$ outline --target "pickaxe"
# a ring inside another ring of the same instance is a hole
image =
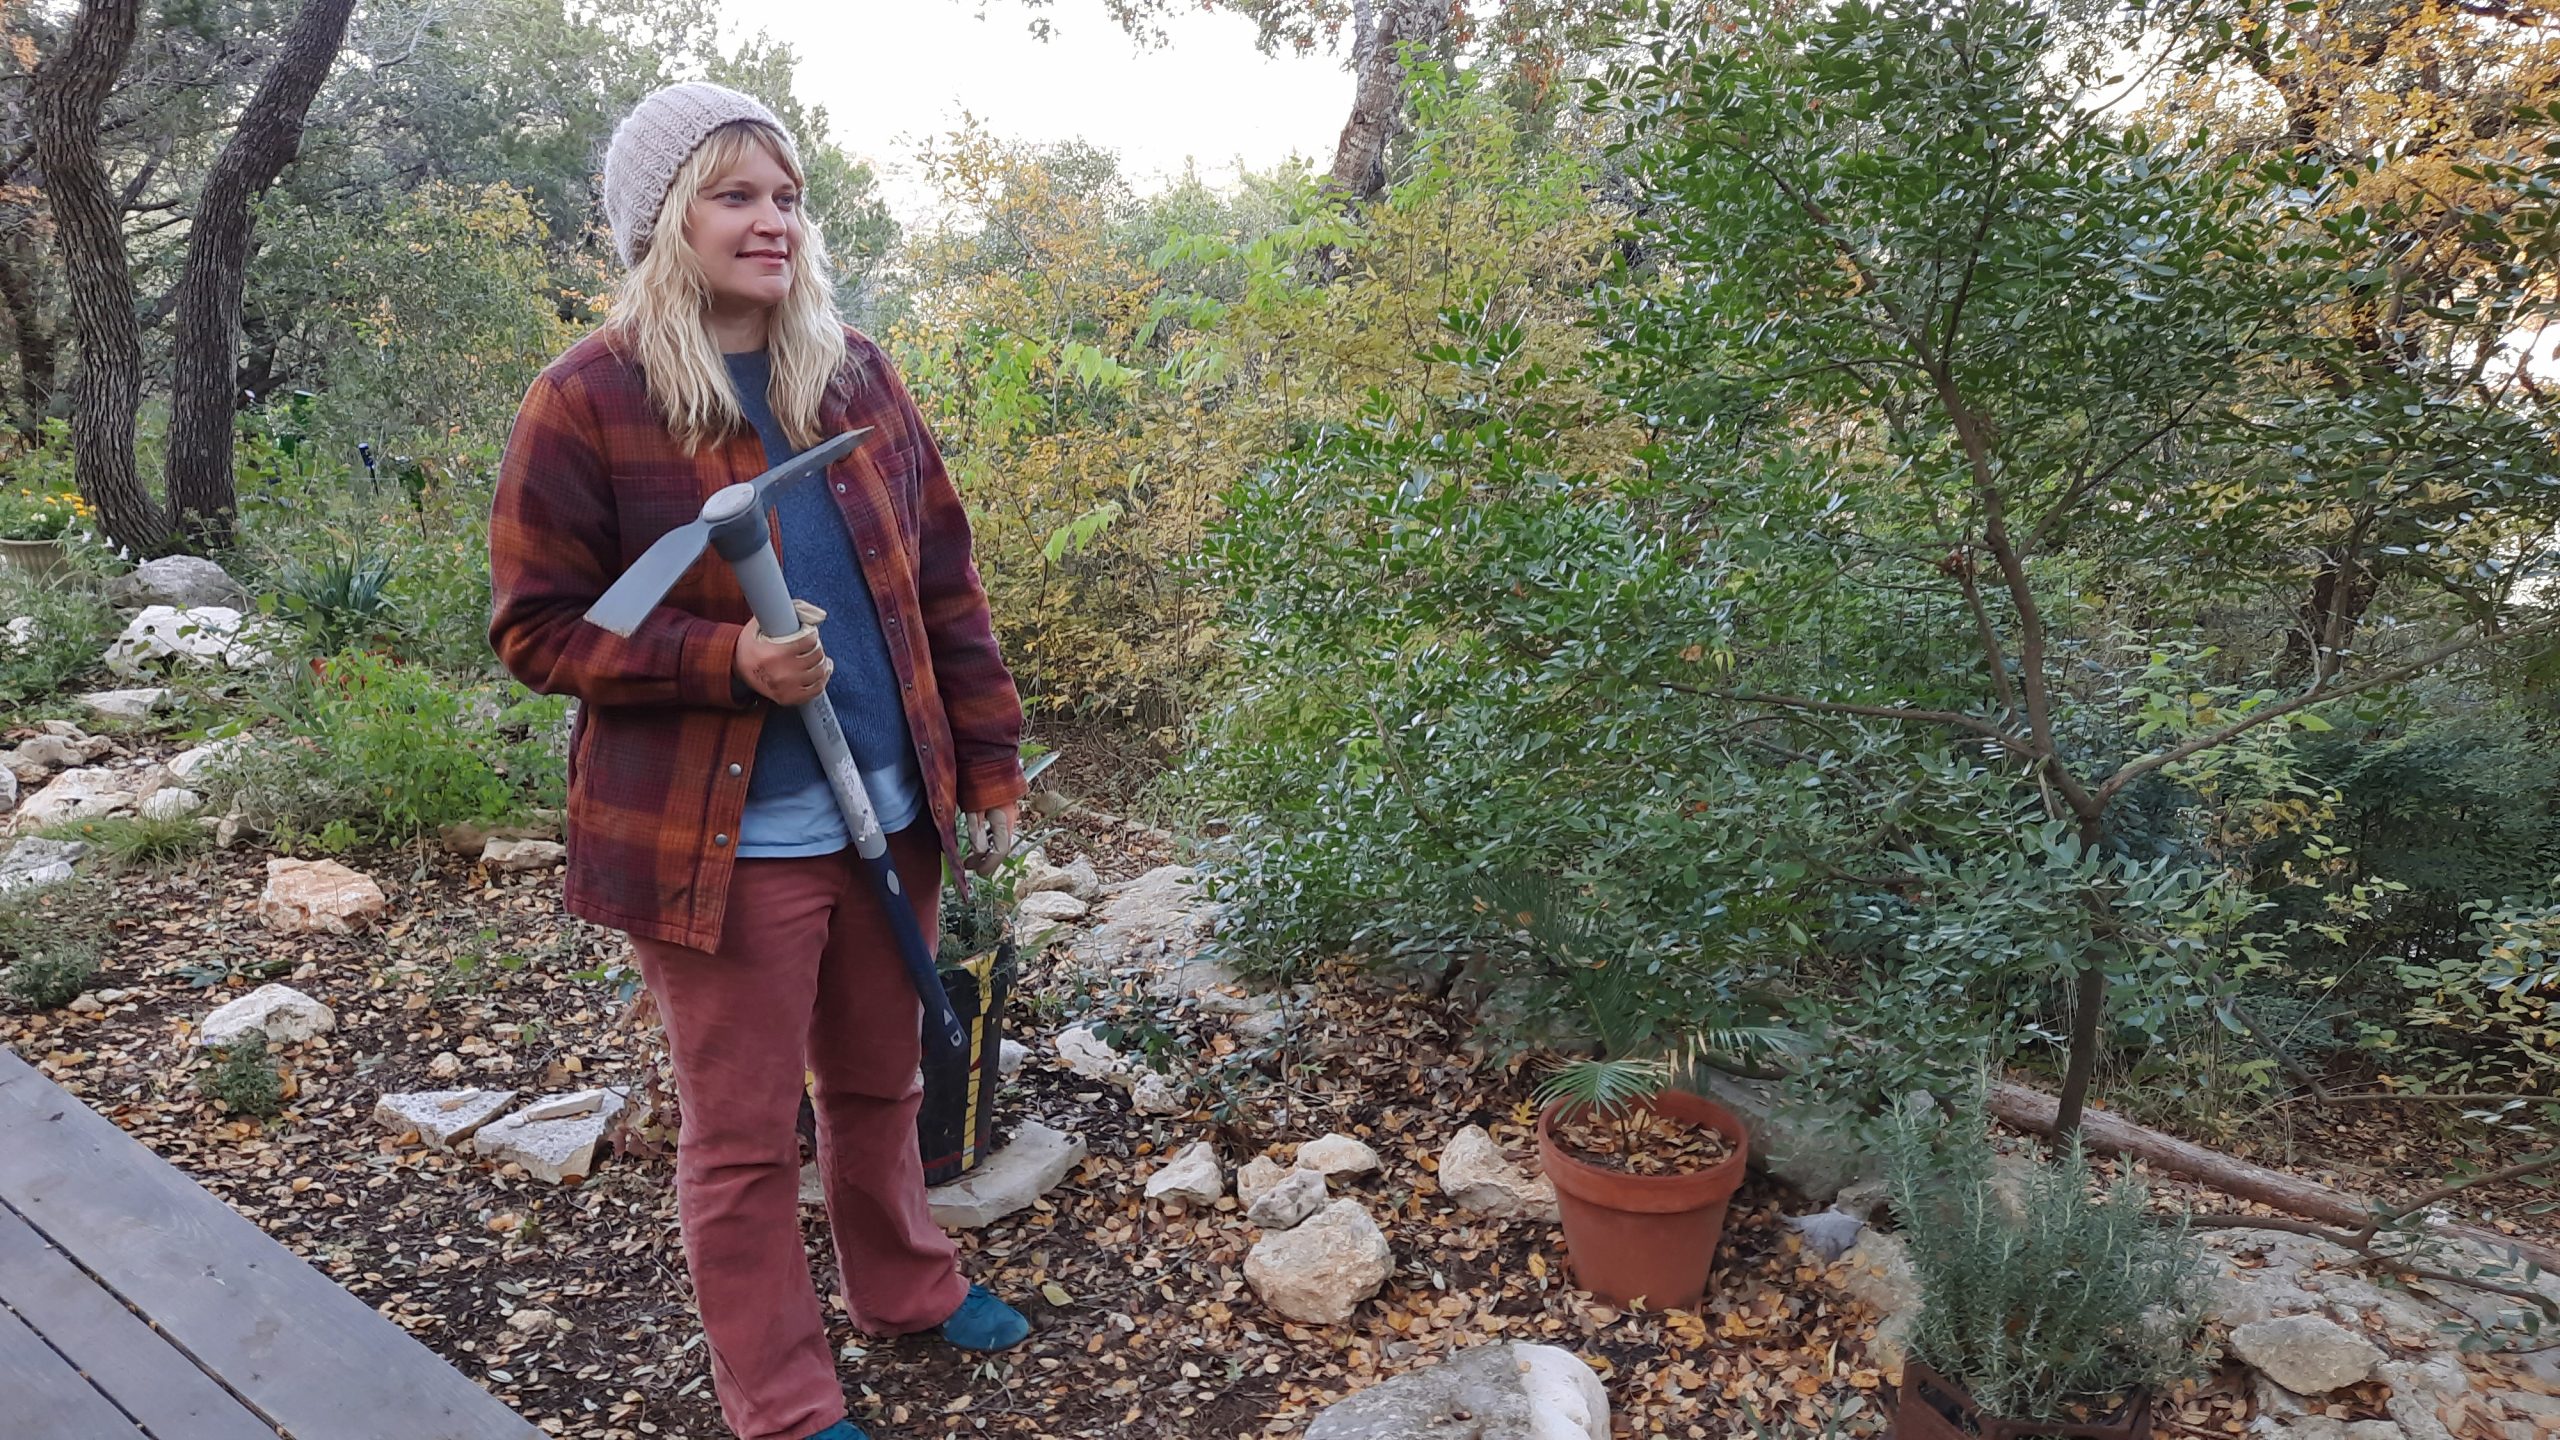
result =
[[[780,641],[798,633],[802,625],[771,544],[764,503],[769,493],[825,469],[873,432],[868,426],[833,437],[746,481],[727,486],[707,498],[697,518],[662,535],[586,612],[585,619],[627,639],[709,547],[730,564],[763,634]],[[892,863],[876,812],[824,688],[796,707],[823,766],[862,865],[891,920],[893,935],[923,1007],[925,1044],[938,1052],[966,1051],[967,1036],[943,989],[909,898]]]

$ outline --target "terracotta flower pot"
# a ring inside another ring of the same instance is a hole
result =
[[[1897,1394],[1892,1440],[2145,1440],[2152,1432],[2149,1393],[2135,1391],[2111,1418],[2101,1422],[2079,1424],[2018,1420],[1984,1414],[1962,1384],[1945,1378],[1917,1360],[1907,1360]]]
[[[1551,1103],[1540,1115],[1537,1132],[1541,1161],[1556,1190],[1572,1270],[1578,1286],[1614,1304],[1632,1309],[1638,1300],[1654,1310],[1694,1307],[1704,1293],[1729,1202],[1745,1172],[1748,1134],[1739,1117],[1716,1102],[1678,1090],[1664,1090],[1641,1104],[1653,1113],[1721,1133],[1732,1142],[1732,1153],[1708,1169],[1681,1175],[1642,1176],[1597,1166],[1568,1154],[1555,1139],[1552,1128],[1564,1102]]]

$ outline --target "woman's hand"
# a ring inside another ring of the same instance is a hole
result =
[[[966,868],[981,876],[992,876],[1013,847],[1019,814],[1018,802],[1007,802],[983,812],[968,813],[963,816],[963,834],[971,852],[965,862]]]
[[[797,632],[779,641],[766,636],[756,622],[750,619],[738,641],[733,668],[740,684],[784,707],[806,703],[823,691],[835,663],[824,654],[817,626],[826,613],[805,600],[793,601],[802,625]]]

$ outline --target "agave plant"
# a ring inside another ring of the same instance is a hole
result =
[[[1632,933],[1593,895],[1538,876],[1503,883],[1476,903],[1499,917],[1522,958],[1556,978],[1599,1042],[1599,1054],[1556,1058],[1535,1093],[1541,1106],[1558,1101],[1610,1123],[1625,1154],[1639,1146],[1652,1121],[1642,1102],[1709,1057],[1792,1052],[1800,1042],[1796,1032],[1755,1017],[1755,1007],[1712,984],[1699,986],[1695,956]]]
[[[397,604],[388,589],[398,569],[392,555],[369,552],[359,544],[314,562],[295,561],[280,576],[284,609],[307,634],[318,653],[333,655],[371,640],[394,627]]]

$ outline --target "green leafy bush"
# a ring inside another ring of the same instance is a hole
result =
[[[117,631],[118,616],[99,591],[78,575],[40,579],[0,568],[0,620],[25,619],[15,631],[0,632],[0,702],[21,703],[41,698],[100,668],[100,656]]]
[[[1944,1128],[1932,1131],[1912,1120],[1895,1127],[1890,1147],[1892,1199],[1923,1302],[1910,1352],[1943,1375],[1964,1384],[1985,1412],[2023,1420],[2066,1421],[2074,1405],[2103,1407],[2135,1387],[2163,1388],[2195,1370],[2203,1309],[2198,1252],[2182,1219],[2165,1223],[2148,1213],[2146,1188],[2128,1174],[2101,1193],[2078,1144],[2033,1171],[2022,1187],[1996,1185],[1989,1129],[1976,1108],[1968,1107]]]
[[[363,653],[325,658],[316,675],[288,677],[258,705],[266,723],[254,731],[254,743],[230,749],[216,763],[211,783],[219,804],[233,805],[252,824],[292,840],[338,848],[357,842],[402,841],[453,822],[498,820],[531,808],[558,808],[565,788],[565,760],[555,743],[568,703],[561,697],[536,697],[513,683],[458,686],[428,670]]]
[[[88,943],[56,936],[19,950],[7,973],[4,988],[12,1001],[29,1010],[59,1008],[80,995],[99,968],[96,950]]]
[[[283,1083],[264,1036],[253,1032],[238,1043],[217,1049],[213,1063],[199,1076],[198,1087],[207,1097],[223,1103],[232,1113],[269,1118],[283,1109]]]

